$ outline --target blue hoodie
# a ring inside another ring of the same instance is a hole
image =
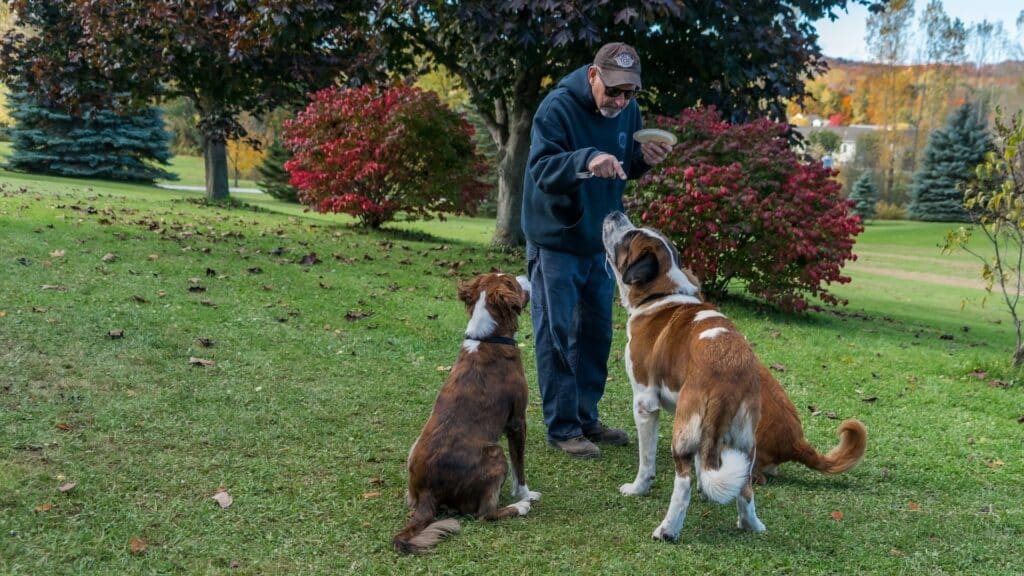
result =
[[[622,198],[625,187],[624,180],[594,177],[580,180],[576,174],[585,171],[592,158],[601,153],[610,153],[618,158],[624,171],[630,179],[638,178],[650,168],[643,160],[639,143],[633,141],[632,134],[642,127],[639,106],[633,100],[616,118],[605,118],[598,111],[587,76],[588,64],[565,76],[542,101],[533,119],[531,135],[531,145],[524,182],[522,225],[527,240],[544,248],[582,255],[591,255],[604,251],[601,237],[603,219],[610,212],[623,209]]]

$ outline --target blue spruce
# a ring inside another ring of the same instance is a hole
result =
[[[922,167],[915,175],[908,212],[909,217],[916,220],[954,222],[971,221],[963,206],[963,194],[956,186],[971,177],[976,165],[980,163],[991,146],[984,116],[979,107],[971,103],[966,103],[950,114],[944,127],[935,131],[930,135],[924,154]]]
[[[124,115],[108,110],[84,110],[80,118],[61,108],[48,107],[23,91],[15,91],[9,95],[8,103],[15,123],[10,130],[12,152],[5,167],[17,171],[80,178],[138,182],[152,182],[158,179],[178,179],[175,175],[164,170],[156,164],[166,165],[172,155],[168,146],[170,138],[164,127],[161,110],[150,107]]]
[[[865,172],[855,183],[853,189],[848,198],[856,203],[850,211],[859,216],[864,220],[874,217],[876,204],[878,199],[878,192],[874,184],[870,172]]]

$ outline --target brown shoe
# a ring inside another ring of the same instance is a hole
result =
[[[600,454],[600,449],[593,443],[585,437],[581,435],[567,440],[561,440],[549,439],[549,443],[554,447],[561,450],[571,456],[579,458],[597,458]]]
[[[585,438],[592,442],[597,443],[604,443],[616,446],[624,446],[628,444],[629,440],[628,434],[624,431],[620,429],[611,428],[599,421],[597,427],[590,431],[584,433]]]

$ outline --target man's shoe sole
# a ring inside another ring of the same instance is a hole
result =
[[[562,452],[565,454],[575,458],[584,459],[592,459],[600,457],[600,451],[592,453],[585,453],[571,452],[564,449],[554,444],[549,442],[549,445],[553,448]]]

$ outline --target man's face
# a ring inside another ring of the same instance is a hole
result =
[[[636,86],[632,84],[626,84],[614,86],[607,86],[601,76],[600,69],[592,65],[588,70],[588,78],[592,89],[592,93],[599,111],[605,118],[613,118],[619,115],[627,106],[636,93]]]

